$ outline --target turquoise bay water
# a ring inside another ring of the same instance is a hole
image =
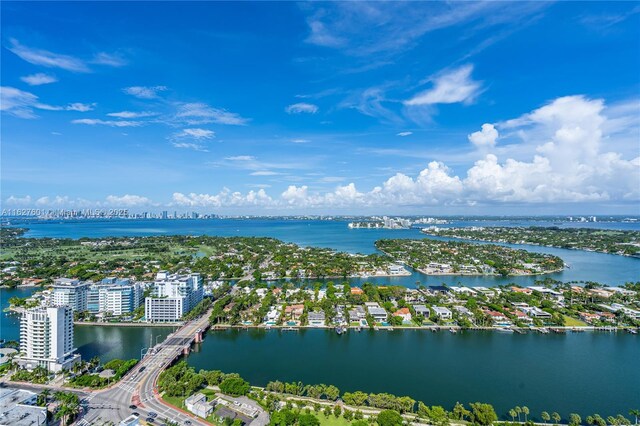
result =
[[[584,416],[595,413],[603,415],[627,414],[630,408],[640,406],[640,339],[634,335],[619,333],[569,333],[565,335],[515,334],[469,331],[455,334],[445,331],[436,333],[420,330],[372,331],[350,331],[342,337],[331,331],[316,329],[297,331],[261,330],[251,329],[208,332],[204,341],[188,358],[188,363],[196,368],[213,369],[239,373],[253,384],[264,385],[270,380],[301,381],[306,384],[334,384],[344,391],[388,392],[398,395],[407,395],[431,405],[442,405],[450,410],[457,401],[466,403],[479,401],[492,403],[501,417],[506,418],[508,410],[516,405],[527,405],[538,420],[542,411],[556,411],[566,418],[573,411]]]

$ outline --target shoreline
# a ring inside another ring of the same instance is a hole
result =
[[[175,327],[183,325],[183,323],[157,323],[135,322],[92,322],[74,321],[74,325],[81,326],[98,326],[117,327]]]
[[[640,258],[640,255],[634,255],[590,249],[586,248],[572,247],[565,247],[554,245],[549,245],[532,242],[512,242],[501,240],[496,240],[477,238],[473,238],[458,236],[452,236],[440,235],[436,233],[421,232],[422,234],[439,237],[450,238],[463,241],[475,241],[498,244],[509,244],[522,246],[523,245],[528,245],[540,247],[556,248],[559,249],[581,251],[594,253],[605,254],[634,258]]]
[[[460,276],[481,277],[485,276],[490,277],[522,277],[544,275],[556,273],[563,271],[565,267],[560,268],[548,271],[540,272],[525,274],[513,274],[503,275],[495,273],[496,274],[462,273],[429,273],[419,268],[415,268],[415,270],[424,275],[429,276]]]
[[[469,273],[429,273],[424,270],[420,268],[415,268],[409,265],[403,260],[397,260],[396,262],[405,266],[406,267],[418,272],[423,275],[428,276],[456,276],[479,277],[522,277],[543,275],[552,274],[564,271],[568,267],[565,263],[563,267],[548,271],[534,273],[524,274],[510,274],[505,276],[497,273],[493,274]],[[377,251],[378,250],[387,256],[393,258],[390,254],[376,246]]]
[[[640,330],[639,328],[627,327],[609,327],[587,326],[560,326],[538,327],[533,328],[525,327],[510,327],[480,326],[465,328],[455,325],[398,326],[376,326],[376,328],[349,325],[351,326],[342,326],[349,330],[357,331],[358,327],[363,331],[367,330],[380,331],[412,330],[431,331],[448,331],[455,330],[455,332],[468,331],[494,331],[504,333],[507,329],[517,334],[525,334],[529,332],[545,334],[554,334],[570,332],[600,331],[607,332],[628,332],[628,330]],[[315,329],[333,331],[337,326],[310,326],[266,325],[262,324],[258,325],[239,325],[217,324],[210,327],[211,331],[234,329],[256,329],[290,331],[311,330]],[[546,332],[540,331],[545,328]]]

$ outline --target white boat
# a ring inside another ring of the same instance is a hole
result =
[[[506,327],[500,327],[496,329],[499,332],[510,333],[514,333],[514,330],[510,328]]]

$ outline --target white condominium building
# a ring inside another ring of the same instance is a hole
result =
[[[74,346],[73,312],[70,306],[62,306],[58,307],[41,307],[29,309],[24,312],[21,321],[20,344],[20,355],[14,359],[22,367],[31,370],[38,366],[44,367],[50,371],[55,372],[67,369],[80,360],[80,355],[76,354]]]
[[[74,311],[85,311],[87,308],[87,296],[88,288],[90,283],[86,282],[82,282],[76,279],[59,278],[54,280],[52,302],[54,306],[69,306]]]
[[[178,321],[203,299],[203,289],[202,280],[200,274],[179,275],[175,274],[169,275],[166,271],[162,271],[157,274],[155,282],[153,284],[153,290],[151,296],[146,298],[145,303],[145,317],[147,322],[171,322]]]
[[[94,313],[109,313],[116,316],[130,313],[140,306],[141,300],[143,295],[143,291],[141,283],[131,283],[129,279],[106,278],[99,283],[89,285],[87,296],[87,311]]]

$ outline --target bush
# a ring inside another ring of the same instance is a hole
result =
[[[301,415],[300,415],[298,420],[299,426],[319,426],[320,424],[318,418],[313,415],[309,414],[303,414]]]
[[[392,410],[383,410],[378,414],[377,418],[377,422],[379,426],[395,426],[402,425],[403,419],[399,412]]]

